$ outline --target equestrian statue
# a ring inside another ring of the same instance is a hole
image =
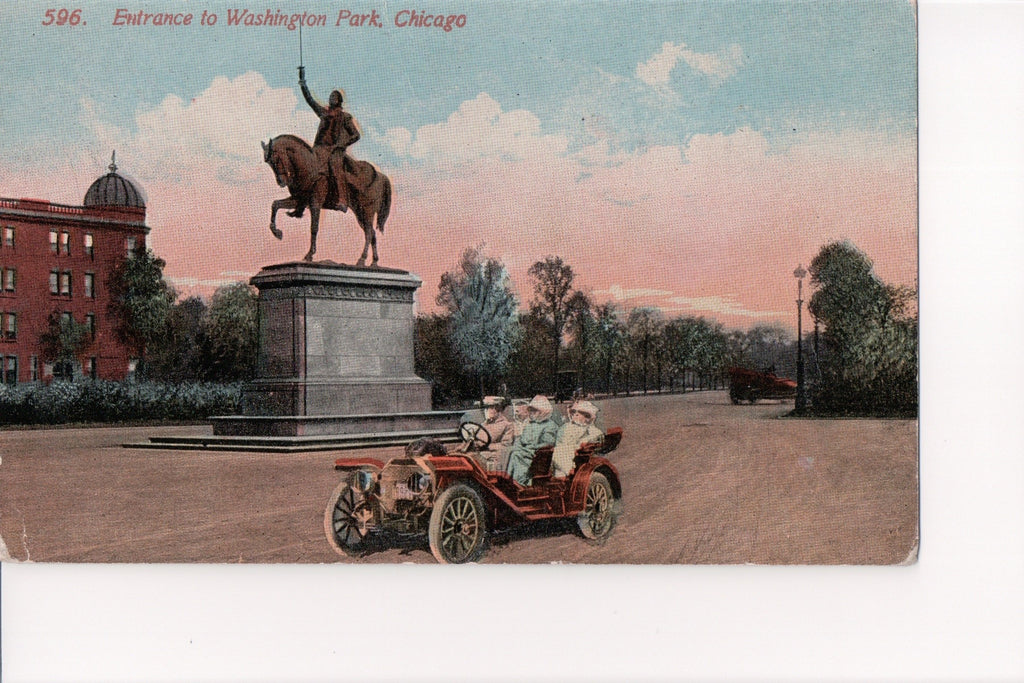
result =
[[[376,215],[376,229],[382,233],[390,211],[392,189],[390,180],[370,162],[352,159],[346,149],[360,139],[359,125],[351,114],[344,110],[344,92],[338,88],[331,93],[326,107],[313,97],[306,84],[304,67],[299,66],[299,83],[305,100],[320,120],[313,147],[294,135],[282,135],[262,144],[265,162],[273,168],[278,186],[288,188],[290,197],[273,201],[270,230],[280,240],[283,234],[276,226],[276,214],[279,209],[290,209],[288,216],[300,218],[308,207],[310,214],[310,248],[303,260],[312,261],[315,251],[321,209],[345,211],[351,208],[364,234],[365,240],[363,251],[355,265],[363,266],[372,246],[372,266],[378,265],[377,241],[372,225]]]

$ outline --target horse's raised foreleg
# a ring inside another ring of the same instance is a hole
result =
[[[316,252],[316,243],[321,207],[310,205],[310,248],[303,260],[308,261],[312,261],[313,257]]]
[[[280,240],[283,236],[282,231],[276,227],[276,214],[279,209],[292,208],[296,205],[296,201],[294,198],[290,197],[285,199],[275,200],[272,204],[272,209],[270,225],[270,230],[275,237]]]

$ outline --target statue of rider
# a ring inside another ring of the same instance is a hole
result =
[[[349,204],[348,184],[345,180],[347,165],[346,148],[359,140],[361,135],[358,123],[351,114],[344,110],[344,92],[340,89],[332,90],[326,107],[315,100],[307,86],[305,79],[304,67],[299,66],[299,74],[301,91],[307,103],[321,120],[315,138],[313,148],[321,173],[326,173],[329,179],[336,180],[331,184],[336,186],[337,192],[336,206],[339,210],[346,211]],[[293,215],[300,216],[304,207],[297,207]],[[329,198],[333,199],[333,193],[329,192]]]

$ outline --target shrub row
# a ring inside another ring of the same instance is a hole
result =
[[[0,385],[0,424],[57,424],[77,422],[116,422],[140,420],[199,420],[214,415],[237,414],[240,406],[241,384],[128,382],[119,382],[100,380],[85,380],[73,382],[56,381],[50,384]]]

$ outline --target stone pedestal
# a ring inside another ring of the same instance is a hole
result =
[[[259,350],[257,378],[243,388],[242,415],[212,418],[215,435],[273,437],[451,430],[458,426],[458,413],[431,411],[430,383],[414,375],[414,294],[421,284],[419,277],[402,270],[346,266],[324,261],[277,264],[263,268],[250,282],[259,289]]]
[[[430,385],[414,374],[414,294],[422,282],[416,275],[400,270],[343,266],[328,262],[304,263],[269,265],[250,280],[259,290],[259,351],[257,379],[246,387],[243,394],[243,414],[251,416],[315,416],[421,412],[430,410]]]

